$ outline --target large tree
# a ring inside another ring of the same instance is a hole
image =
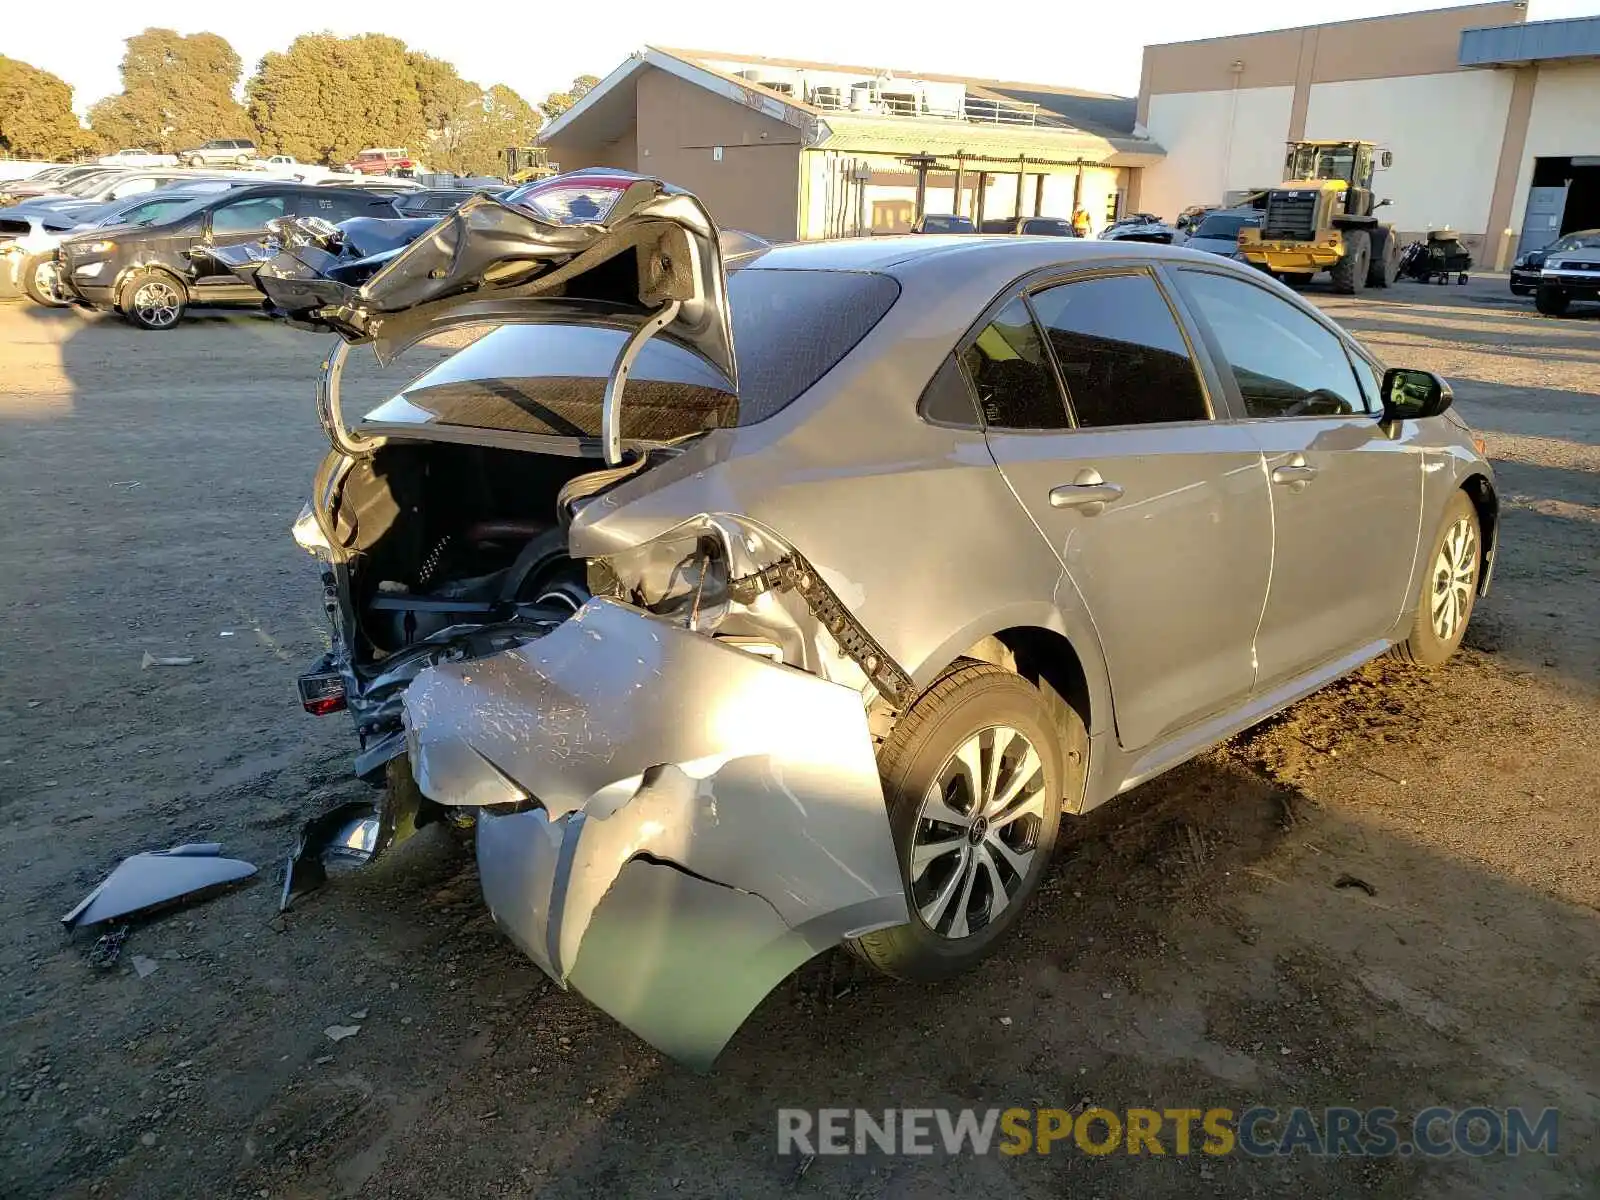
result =
[[[496,84],[485,90],[471,89],[471,94],[450,113],[434,135],[428,155],[429,165],[461,175],[488,175],[501,173],[506,148],[530,146],[543,123],[541,113],[507,85]]]
[[[242,70],[241,60],[228,42],[217,34],[203,32],[183,37],[171,29],[151,28],[126,40],[127,49],[120,67],[124,90],[97,103],[89,110],[92,129],[106,142],[118,147],[140,147],[167,152],[188,148],[214,138],[248,136],[252,132],[248,118],[233,94]]]
[[[0,151],[17,158],[51,160],[67,157],[96,146],[95,136],[82,127],[73,112],[71,88],[57,76],[29,64],[0,55]]]
[[[574,79],[568,90],[560,92],[551,92],[539,106],[545,116],[552,120],[557,119],[601,81],[594,75],[580,75]]]
[[[342,165],[364,147],[401,147],[425,155],[431,135],[446,127],[452,114],[481,92],[460,79],[452,65],[407,48],[400,40],[372,33],[343,39],[327,32],[298,36],[285,52],[265,54],[246,88],[249,110],[265,147],[309,161]]]

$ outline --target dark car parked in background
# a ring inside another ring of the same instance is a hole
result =
[[[1510,289],[1513,294],[1523,296],[1533,294],[1539,286],[1543,268],[1547,258],[1562,251],[1580,248],[1584,245],[1600,242],[1600,229],[1590,229],[1568,233],[1549,245],[1537,250],[1526,251],[1517,255],[1510,270]]]
[[[173,328],[188,307],[241,304],[260,306],[260,293],[215,261],[196,250],[260,240],[269,221],[284,216],[317,217],[335,223],[356,217],[397,218],[391,197],[362,190],[287,184],[266,184],[242,188],[214,197],[202,198],[153,225],[117,225],[66,239],[60,247],[60,280],[74,301],[93,308],[117,311],[132,323],[148,330]]]
[[[403,217],[442,216],[453,211],[468,199],[482,191],[493,193],[509,189],[503,188],[461,189],[453,188],[431,189],[399,194],[394,201],[394,206]]]
[[[1241,229],[1260,225],[1262,213],[1251,208],[1212,210],[1191,226],[1188,237],[1182,243],[1186,248],[1230,256],[1238,254],[1238,236]]]
[[[981,232],[987,234],[1007,234],[1020,235],[1078,237],[1077,232],[1069,219],[1056,217],[1035,216],[1017,218],[1013,217],[990,219],[982,221]]]

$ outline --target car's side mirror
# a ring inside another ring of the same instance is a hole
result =
[[[1374,209],[1390,205],[1392,202],[1390,198],[1385,198],[1376,202]]]
[[[1390,423],[1436,416],[1447,410],[1453,402],[1452,390],[1445,380],[1431,371],[1402,368],[1390,368],[1385,374],[1382,384],[1383,420]]]

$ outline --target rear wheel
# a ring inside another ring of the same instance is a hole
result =
[[[1564,289],[1549,285],[1540,285],[1536,293],[1535,302],[1537,311],[1544,315],[1561,316],[1567,312],[1570,302],[1570,297]]]
[[[1346,295],[1354,295],[1366,286],[1371,258],[1371,244],[1367,229],[1349,229],[1342,232],[1343,252],[1340,258],[1331,268],[1330,273],[1335,292]]]
[[[989,664],[972,664],[953,670],[914,703],[880,747],[879,764],[910,912],[908,924],[868,934],[848,944],[854,953],[887,974],[906,979],[929,980],[949,977],[974,965],[988,955],[1020,919],[1047,866],[1059,824],[1064,771],[1060,736],[1040,691],[1019,676]]]
[[[1306,286],[1314,278],[1314,274],[1309,272],[1280,272],[1277,277],[1290,288],[1298,288]]]
[[[1520,296],[1527,296],[1534,290],[1527,285],[1511,284],[1510,289],[1513,295]]]
[[[177,280],[163,272],[148,270],[137,272],[122,287],[118,306],[126,319],[137,327],[149,330],[166,330],[175,327],[182,317],[186,303],[185,289]]]
[[[69,302],[60,280],[59,265],[53,253],[27,256],[22,265],[21,282],[26,293],[34,302],[47,307],[65,307]]]
[[[1443,663],[1458,647],[1466,630],[1475,599],[1482,556],[1480,526],[1472,500],[1463,492],[1457,491],[1449,505],[1431,547],[1410,634],[1391,653],[1406,663],[1431,667]]]

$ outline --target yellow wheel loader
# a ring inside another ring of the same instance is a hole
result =
[[[1296,141],[1288,144],[1283,183],[1267,192],[1261,225],[1240,230],[1239,253],[1248,261],[1292,284],[1306,282],[1319,272],[1328,271],[1335,291],[1349,296],[1368,286],[1387,288],[1397,276],[1400,250],[1392,225],[1380,224],[1374,211],[1390,201],[1375,201],[1372,186],[1374,170],[1390,166],[1393,155],[1365,141]]]
[[[559,165],[548,162],[548,150],[544,147],[509,147],[502,151],[506,169],[504,176],[509,183],[519,184],[552,176],[559,173]]]

